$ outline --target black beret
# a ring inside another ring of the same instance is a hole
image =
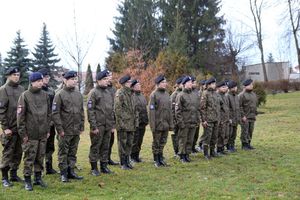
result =
[[[205,79],[203,81],[202,79],[199,83],[202,85],[205,85],[206,81]]]
[[[108,76],[109,74],[110,73],[106,70],[104,70],[102,71],[97,73],[96,79],[99,80],[100,80]]]
[[[29,78],[30,82],[34,82],[38,80],[43,79],[43,77],[42,73],[38,72],[34,72],[30,74]]]
[[[124,76],[119,79],[119,83],[122,84],[123,84],[130,80],[131,78],[131,76],[130,75],[126,75]]]
[[[206,80],[205,84],[208,85],[212,83],[215,83],[216,81],[217,80],[213,77],[209,78],[211,79]]]
[[[41,68],[43,69],[39,69],[38,72],[39,72],[44,76],[50,75],[49,70],[46,68]]]
[[[71,70],[69,71],[64,74],[64,78],[67,79],[74,78],[72,77],[77,77],[77,72],[75,71]]]
[[[191,77],[191,78],[193,82],[196,81],[196,77],[192,76]]]
[[[184,76],[182,76],[177,79],[176,80],[176,84],[181,84],[182,80],[183,80]]]
[[[5,75],[9,75],[20,72],[18,68],[19,67],[11,67],[7,69]]]
[[[164,80],[166,80],[164,75],[161,75],[157,76],[155,80],[155,84],[158,84]]]
[[[228,87],[229,89],[233,88],[237,86],[237,82],[231,80],[231,81],[228,82]]]
[[[139,84],[139,81],[135,79],[134,78],[131,82],[131,87],[134,87],[138,82]]]
[[[250,84],[254,81],[252,79],[248,79],[244,81],[243,84],[245,86],[251,85]]]
[[[227,86],[226,81],[221,81],[217,83],[216,87],[218,87],[218,88],[223,86]]]
[[[183,84],[187,83],[188,81],[192,81],[192,77],[188,76],[187,76],[183,78],[182,83]]]

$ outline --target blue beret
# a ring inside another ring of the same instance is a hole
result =
[[[139,81],[135,79],[131,81],[131,87],[134,87],[138,82],[139,84]]]
[[[207,80],[206,80],[205,84],[208,85],[212,83],[215,83],[216,81],[217,80],[213,77],[211,78]]]
[[[205,79],[203,81],[202,79],[199,83],[202,85],[205,85],[206,81]]]
[[[183,84],[187,83],[188,81],[192,81],[192,77],[188,76],[187,76],[183,78],[182,83]]]
[[[126,75],[124,76],[119,79],[119,83],[122,84],[123,84],[130,80],[131,78],[131,76],[130,75]]]
[[[30,82],[34,82],[38,80],[43,79],[43,77],[42,73],[38,72],[34,72],[30,74],[29,78]]]
[[[77,77],[77,72],[75,71],[69,70],[71,71],[69,71],[64,74],[64,78],[67,79],[68,79],[72,78]]]
[[[254,81],[252,79],[248,79],[244,81],[243,84],[245,86],[251,85],[250,84]]]
[[[7,69],[5,75],[9,75],[20,72],[18,68],[19,67],[11,67]]]
[[[221,81],[217,83],[216,87],[218,87],[218,88],[223,86],[227,86],[226,81]]]
[[[155,80],[155,84],[158,84],[164,80],[166,80],[164,75],[161,75],[157,76]]]
[[[182,80],[183,80],[184,76],[182,76],[177,79],[176,80],[176,84],[181,84]]]
[[[39,72],[44,76],[50,75],[49,70],[46,68],[41,68],[43,69],[39,69],[38,72]]]
[[[110,73],[106,70],[104,70],[102,71],[97,73],[96,79],[99,80],[100,80],[108,76],[109,74]]]
[[[231,80],[231,81],[228,82],[228,87],[229,89],[233,88],[237,86],[237,82]]]

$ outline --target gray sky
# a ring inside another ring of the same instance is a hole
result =
[[[61,50],[62,44],[67,45],[67,41],[71,42],[70,36],[74,35],[74,6],[76,11],[76,20],[79,39],[85,50],[91,41],[92,43],[89,52],[84,62],[83,66],[84,70],[89,62],[94,71],[98,62],[104,66],[104,60],[107,55],[109,44],[107,37],[112,35],[111,31],[114,27],[114,16],[119,15],[116,9],[120,0],[25,0],[0,0],[0,23],[1,27],[0,36],[0,51],[4,59],[8,50],[9,52],[13,40],[16,36],[16,31],[21,29],[21,34],[30,50],[35,46],[40,37],[43,21],[47,24],[48,31],[53,42],[57,47],[57,52],[62,59],[62,64],[69,68],[76,67]],[[282,11],[282,7],[274,7],[273,5],[276,0],[268,0],[270,6],[263,15],[263,21],[264,41],[266,57],[268,53],[272,53],[276,61],[291,61],[295,66],[295,51],[286,49],[286,42],[280,39],[283,29],[283,25],[278,23],[280,18],[278,14]],[[249,4],[249,0],[223,0],[221,13],[224,13],[225,17],[228,21],[237,31],[241,31],[240,27],[244,27],[242,31],[247,31],[253,27],[253,22],[250,13]],[[254,50],[247,53],[248,57],[247,62],[250,64],[259,62],[259,50]]]

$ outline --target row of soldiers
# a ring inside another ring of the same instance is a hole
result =
[[[216,81],[213,77],[205,82],[206,90],[197,91],[194,77],[187,76],[181,78],[176,81],[178,87],[171,97],[167,91],[167,79],[162,75],[155,78],[156,89],[151,93],[149,103],[141,92],[141,83],[127,75],[118,79],[122,87],[116,91],[112,84],[112,74],[107,69],[98,73],[96,77],[96,87],[89,92],[87,103],[87,111],[90,128],[90,137],[91,143],[89,157],[92,175],[98,176],[102,173],[113,173],[107,166],[119,164],[111,160],[111,150],[114,140],[114,133],[117,132],[120,163],[122,169],[129,170],[133,168],[131,161],[141,162],[140,155],[141,147],[147,124],[149,123],[153,136],[152,149],[155,167],[168,166],[164,159],[163,151],[167,142],[168,132],[175,130],[172,139],[175,152],[180,158],[180,162],[190,162],[189,154],[195,149],[201,121],[204,128],[204,133],[200,139],[200,145],[204,152],[204,156],[208,159],[224,152],[225,145],[228,150],[234,150],[234,142],[236,135],[236,126],[240,121],[242,125],[242,145],[244,149],[253,149],[251,141],[256,113],[256,97],[252,90],[252,79],[244,82],[245,90],[240,94],[238,100],[236,93],[236,83],[232,82],[228,84],[230,91],[224,98],[227,89],[219,89],[228,86],[225,82],[218,84],[219,92],[215,92]],[[7,187],[13,186],[10,181],[22,181],[17,172],[22,156],[22,149],[24,153],[24,166],[25,190],[33,190],[31,180],[32,172],[34,167],[34,185],[47,186],[42,179],[43,163],[46,154],[46,174],[56,174],[52,166],[52,156],[54,149],[55,128],[57,133],[58,147],[58,160],[61,178],[61,182],[69,182],[69,179],[83,179],[74,170],[76,166],[77,152],[80,136],[84,130],[84,112],[83,97],[77,88],[77,72],[69,71],[63,75],[64,81],[63,87],[55,93],[48,87],[49,77],[49,72],[43,69],[30,75],[30,87],[26,91],[18,84],[20,75],[17,67],[7,70],[7,83],[0,88],[0,120],[3,132],[1,136],[1,142],[3,146],[2,158],[0,167],[2,172],[2,186]],[[230,93],[233,93],[234,108],[230,108]],[[217,144],[217,152],[215,152],[216,140]],[[98,168],[98,160],[100,165],[100,172]],[[7,178],[10,170],[10,180]],[[227,113],[232,113],[226,118]],[[210,155],[207,153],[210,148]]]

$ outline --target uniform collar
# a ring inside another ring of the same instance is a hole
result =
[[[29,89],[30,92],[34,93],[38,93],[43,89],[39,88],[36,88],[31,86]]]
[[[18,87],[19,85],[18,81],[17,83],[16,83],[10,80],[8,80],[7,84],[12,87]]]

